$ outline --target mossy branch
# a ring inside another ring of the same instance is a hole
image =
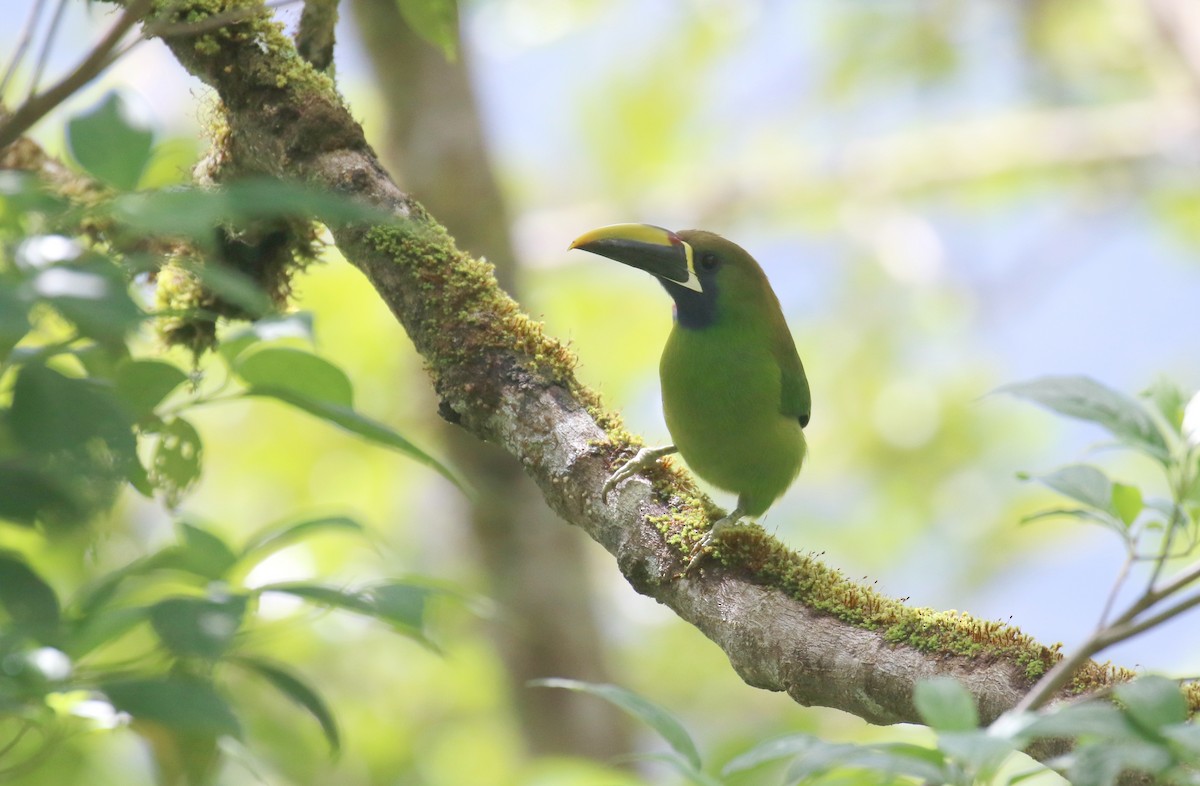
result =
[[[185,68],[215,88],[226,112],[226,125],[208,162],[218,180],[252,173],[294,179],[369,201],[390,211],[397,219],[389,225],[331,227],[340,251],[371,281],[427,362],[444,416],[481,439],[498,443],[520,460],[553,509],[609,550],[632,587],[669,607],[719,645],[747,684],[788,694],[800,704],[836,707],[876,723],[918,722],[912,698],[915,682],[938,674],[956,677],[976,696],[985,723],[1015,705],[1036,679],[1060,659],[1057,647],[1042,646],[1011,626],[974,619],[964,614],[910,608],[846,578],[813,557],[794,554],[756,527],[740,528],[721,540],[722,555],[694,576],[678,578],[686,553],[716,511],[683,473],[658,469],[654,484],[634,478],[606,501],[600,492],[608,475],[636,443],[573,376],[573,355],[526,316],[496,284],[490,264],[460,252],[443,228],[389,178],[329,80],[311,68],[261,6],[260,11],[219,31],[165,40]],[[200,0],[191,4],[163,3],[168,23],[257,6],[247,1]],[[1088,662],[1064,695],[1103,686],[1130,675]]]

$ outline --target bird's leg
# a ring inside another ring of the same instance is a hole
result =
[[[684,576],[689,575],[701,559],[707,552],[708,547],[712,545],[721,532],[737,524],[747,515],[739,504],[732,512],[713,523],[710,529],[696,545],[692,550],[689,561],[683,572]]]
[[[648,468],[655,464],[662,457],[678,451],[674,444],[656,448],[642,448],[628,461],[616,470],[611,477],[607,480],[602,489],[602,499],[607,500],[608,495],[619,483]]]

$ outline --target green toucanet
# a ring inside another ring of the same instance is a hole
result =
[[[644,450],[617,471],[605,486],[605,493],[662,456],[678,451],[695,473],[718,488],[739,494],[736,509],[718,522],[697,548],[696,557],[722,527],[765,512],[796,478],[806,454],[806,444],[802,428],[809,423],[811,400],[807,379],[778,300],[760,266],[743,248],[713,233],[696,230],[673,232],[649,225],[621,224],[599,228],[577,238],[570,247],[592,252],[654,274],[675,301],[675,320],[660,362],[663,411],[674,446]]]

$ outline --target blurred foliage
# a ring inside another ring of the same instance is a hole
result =
[[[218,262],[193,267],[206,290],[246,306],[247,315],[262,315],[248,327],[230,331],[219,352],[185,370],[165,348],[148,348],[144,333],[155,317],[181,322],[212,316],[180,310],[157,314],[140,301],[162,262],[149,249],[190,247],[218,256],[212,237],[248,222],[285,216],[340,220],[378,216],[345,201],[281,183],[247,182],[224,188],[132,193],[151,155],[151,135],[127,124],[116,95],[68,124],[73,155],[88,172],[114,189],[101,200],[71,201],[32,173],[7,171],[0,186],[0,303],[4,304],[0,350],[0,733],[0,779],[37,774],[74,737],[101,729],[129,728],[151,748],[160,783],[211,783],[221,763],[220,739],[243,739],[242,682],[256,682],[276,691],[312,718],[334,754],[343,744],[337,718],[319,689],[269,647],[278,614],[269,612],[269,598],[290,597],[303,607],[361,615],[436,650],[427,630],[427,609],[440,598],[464,598],[447,587],[408,577],[349,583],[246,580],[280,551],[332,533],[368,536],[360,522],[343,515],[279,518],[238,545],[179,511],[206,469],[203,439],[192,419],[200,407],[268,398],[425,464],[458,485],[454,473],[399,433],[355,410],[353,385],[342,368],[312,352],[312,317],[306,313],[276,314],[253,281]],[[128,486],[176,524],[177,536],[105,570],[86,570],[70,590],[51,585],[46,555],[99,540],[91,532],[111,510]]]
[[[705,772],[695,741],[673,714],[643,697],[612,685],[598,685],[569,680],[542,680],[536,685],[582,691],[611,702],[632,714],[666,742],[670,751],[644,755],[646,759],[666,763],[689,783],[704,786],[741,783],[749,773],[781,785],[900,786],[926,784],[953,786],[1011,786],[1043,780],[1052,771],[1017,753],[1037,740],[1070,738],[1078,741],[1071,751],[1053,759],[1050,765],[1077,786],[1113,786],[1123,773],[1137,772],[1152,775],[1154,783],[1191,784],[1200,761],[1200,740],[1190,719],[1187,703],[1176,681],[1150,675],[1118,687],[1115,703],[1107,698],[1064,704],[1041,714],[1008,713],[982,730],[973,696],[953,678],[932,678],[918,683],[913,699],[921,717],[935,736],[933,744],[902,742],[867,744],[829,742],[809,733],[771,737],[728,761],[716,777]]]

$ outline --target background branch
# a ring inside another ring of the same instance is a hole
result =
[[[305,0],[298,29],[296,35],[296,47],[299,54],[319,71],[328,71],[333,64],[335,41],[335,31],[338,18],[338,0]]]
[[[0,121],[0,149],[13,143],[38,121],[59,104],[97,76],[115,60],[120,45],[126,34],[142,19],[152,6],[154,0],[131,0],[108,32],[73,70],[54,85],[43,92],[33,95]]]
[[[528,681],[553,675],[606,684],[615,680],[605,663],[608,650],[593,599],[595,591],[586,537],[575,528],[564,527],[510,454],[493,445],[483,444],[459,428],[447,425],[443,432],[448,453],[479,493],[455,518],[467,524],[477,560],[487,580],[487,592],[501,611],[499,624],[491,626],[527,749],[537,754],[586,756],[611,762],[631,749],[627,716],[613,706],[574,691],[527,690]],[[395,0],[351,0],[350,7],[371,64],[385,126],[380,138],[380,154],[390,173],[447,227],[461,247],[492,262],[499,285],[517,297],[520,289],[520,267],[509,235],[510,217],[491,162],[469,72],[470,51],[460,46],[455,63],[408,26]]]
[[[1200,20],[1197,16],[1195,4],[1185,0],[1145,0],[1147,10],[1161,38],[1176,54],[1180,63],[1190,79],[1199,104],[1200,102]]]

